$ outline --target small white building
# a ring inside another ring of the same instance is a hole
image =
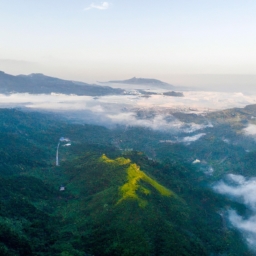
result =
[[[202,162],[198,159],[197,159],[193,161],[192,164],[196,164]]]
[[[65,190],[65,186],[62,185],[62,187],[61,185],[59,191],[64,191]]]

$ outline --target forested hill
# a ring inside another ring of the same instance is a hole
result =
[[[86,83],[70,81],[43,75],[43,74],[20,75],[16,76],[10,75],[0,71],[0,93],[8,94],[13,93],[20,93],[43,94],[57,93],[68,94],[84,95],[93,96],[98,96],[114,94],[122,94],[124,90],[112,88],[108,86],[101,86],[93,84],[86,84]]]
[[[0,109],[0,116],[0,158],[1,209],[0,214],[0,255],[61,255],[90,256],[115,255],[119,256],[179,255],[251,255],[238,232],[227,225],[219,213],[224,207],[231,207],[241,212],[246,211],[242,205],[232,202],[220,195],[214,193],[205,183],[205,175],[181,157],[183,153],[170,155],[167,159],[160,162],[149,159],[142,151],[122,151],[114,146],[116,137],[122,134],[117,130],[111,130],[98,126],[71,124],[53,115],[20,112],[14,109]],[[60,167],[55,164],[56,148],[60,141],[59,153]],[[59,140],[60,137],[69,138],[71,145]],[[186,150],[181,146],[179,150]]]

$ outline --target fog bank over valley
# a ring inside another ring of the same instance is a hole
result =
[[[0,107],[3,108],[9,107],[14,108],[16,107],[28,109],[55,112],[62,114],[73,120],[108,126],[109,127],[116,124],[134,126],[142,126],[151,128],[155,130],[177,131],[182,128],[183,132],[191,132],[205,128],[209,126],[207,119],[199,124],[192,121],[180,120],[172,115],[177,112],[183,112],[189,114],[203,115],[210,112],[218,110],[236,107],[244,107],[247,105],[256,103],[256,95],[246,95],[239,93],[193,91],[184,92],[184,97],[175,97],[160,95],[150,95],[146,97],[138,93],[137,95],[119,95],[99,96],[97,97],[60,94],[53,93],[49,94],[40,94],[18,93],[8,95],[0,94]],[[185,126],[185,123],[190,123],[189,126]]]

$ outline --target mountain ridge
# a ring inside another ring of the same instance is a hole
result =
[[[33,73],[29,75],[20,75],[14,76],[6,73],[0,70],[0,93],[6,94],[17,93],[43,94],[57,93],[68,94],[84,95],[91,96],[100,96],[116,94],[123,94],[124,90],[117,88],[112,88],[108,86],[102,86],[94,84],[90,84],[68,80],[65,80],[49,76],[39,73]]]
[[[147,78],[139,78],[133,77],[133,78],[125,80],[112,80],[107,82],[110,83],[115,83],[132,84],[144,85],[159,86],[166,86],[175,88],[174,87],[174,86],[165,82],[161,81],[157,79]]]

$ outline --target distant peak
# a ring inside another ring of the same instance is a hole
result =
[[[33,73],[27,76],[33,77],[38,76],[44,76],[44,74],[40,73]]]
[[[150,85],[164,85],[169,86],[171,85],[167,83],[156,79],[150,78],[142,78],[132,77],[132,78],[125,80],[113,80],[108,82],[111,83],[118,83],[129,84],[133,84]]]

